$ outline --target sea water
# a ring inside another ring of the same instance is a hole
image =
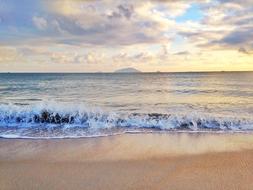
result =
[[[10,73],[0,74],[0,137],[7,138],[73,138],[112,135],[133,132],[145,133],[150,132],[159,132],[163,133],[174,132],[253,132],[253,72],[204,72],[192,73],[122,73],[90,73],[74,74],[52,73],[48,74],[30,73]]]

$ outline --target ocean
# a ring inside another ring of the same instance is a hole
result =
[[[0,137],[5,138],[72,138],[106,136],[127,133],[143,133],[198,132],[253,132],[253,72],[192,72],[188,73],[138,73],[134,74],[106,73],[75,74],[57,73],[0,73]]]

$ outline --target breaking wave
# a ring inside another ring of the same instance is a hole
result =
[[[253,131],[253,121],[245,118],[227,117],[215,117],[189,114],[157,113],[118,113],[106,111],[96,108],[88,108],[82,105],[71,105],[73,106],[47,103],[45,104],[31,105],[16,105],[10,104],[0,105],[0,137],[5,138],[68,138],[91,137],[112,135],[133,132],[168,132],[172,131],[199,132],[249,132]]]

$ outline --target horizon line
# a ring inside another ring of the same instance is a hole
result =
[[[158,73],[216,73],[233,72],[253,72],[253,70],[234,70],[228,71],[222,70],[220,71],[153,71],[141,72],[143,71],[137,72],[114,72],[116,71],[108,72],[102,72],[98,71],[94,72],[49,72],[31,71],[20,71],[22,72],[17,71],[11,72],[13,71],[7,71],[1,72],[0,70],[0,74],[34,74],[32,73],[41,74],[133,74]]]

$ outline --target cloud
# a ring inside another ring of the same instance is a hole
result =
[[[159,43],[168,40],[165,34],[169,28],[168,24],[173,23],[158,13],[153,11],[159,8],[155,3],[148,3],[149,7],[146,7],[147,3],[143,1],[138,2],[132,1],[127,2],[123,1],[75,1],[66,0],[60,1],[48,1],[48,0],[40,3],[43,5],[38,10],[38,5],[34,6],[26,17],[31,16],[32,23],[29,23],[29,20],[22,15],[20,22],[23,22],[23,26],[28,26],[25,37],[19,38],[16,42],[26,41],[27,42],[36,38],[35,41],[47,39],[48,40],[55,41],[55,43],[78,44],[111,45],[129,45],[141,43]],[[21,14],[20,9],[16,7],[17,14]],[[24,33],[26,29],[18,26],[18,28],[23,30],[22,33]],[[25,6],[21,12],[26,12],[26,8]],[[16,43],[13,39],[9,42]],[[36,30],[30,30],[34,26]],[[145,11],[149,12],[146,15]],[[11,16],[15,17],[16,15]]]
[[[119,0],[114,1],[110,0],[103,1],[87,0],[61,0],[50,1],[48,0],[35,2],[30,0],[26,0],[25,6],[20,9],[18,1],[12,0],[4,2],[5,6],[17,13],[10,17],[17,19],[22,19],[22,22],[26,22],[28,16],[32,16],[33,25],[39,30],[38,34],[30,29],[25,38],[29,38],[29,32],[31,32],[30,38],[36,37],[55,39],[55,42],[64,43],[82,44],[85,43],[97,45],[106,44],[111,45],[115,44],[122,45],[129,45],[137,43],[159,43],[173,38],[175,33],[183,35],[194,38],[194,33],[198,36],[207,41],[216,41],[223,38],[226,42],[225,33],[232,31],[233,27],[243,23],[248,24],[252,18],[248,16],[247,18],[239,19],[246,15],[252,15],[250,9],[250,1],[235,1],[219,0],[215,1],[205,0],[191,0],[189,1],[175,0],[176,1],[166,0],[135,1],[131,0],[127,1]],[[185,13],[192,3],[199,4],[205,14],[204,20],[199,22],[199,28],[191,29],[192,23],[187,25],[185,22],[180,26],[176,23],[175,18]],[[29,26],[29,23],[24,23],[23,26]],[[95,37],[99,40],[90,40]],[[124,33],[127,40],[124,40]],[[208,36],[213,36],[208,40]],[[209,31],[203,31],[204,28]],[[231,23],[236,21],[237,18],[237,23]],[[21,17],[16,17],[21,14]]]
[[[23,60],[23,58],[22,54],[19,53],[16,49],[17,48],[9,47],[1,47],[0,45],[0,63],[4,64],[7,63],[12,63],[14,62]]]
[[[252,0],[217,0],[221,3],[234,4],[236,4],[244,6],[251,5],[252,7]]]
[[[153,65],[161,65],[165,67],[171,64],[184,65],[186,56],[188,65],[201,64],[205,67],[204,63],[219,62],[225,63],[223,59],[233,62],[237,56],[244,58],[244,62],[249,63],[253,49],[253,7],[252,0],[190,0],[186,1],[180,0],[142,0],[138,1],[132,0],[107,0],[103,1],[97,0],[26,0],[22,1],[14,0],[2,0],[0,4],[0,41],[2,46],[0,50],[1,62],[16,62],[20,59],[26,58],[29,62],[69,64],[78,65],[106,65],[110,63],[126,65],[133,64],[149,67]],[[202,13],[200,18],[191,19],[195,11],[188,10],[195,10]],[[177,19],[184,17],[179,21]]]
[[[249,53],[244,47],[240,47],[238,50],[238,52],[245,54],[249,54]]]
[[[32,19],[35,26],[40,30],[45,30],[47,27],[47,22],[44,18],[40,17],[34,16]]]
[[[90,51],[86,53],[80,52],[56,52],[48,53],[52,62],[52,63],[61,64],[96,64],[105,62],[106,57],[105,56],[102,52]]]
[[[113,16],[114,15],[113,17],[126,17],[124,18],[130,19],[133,14],[134,14],[134,10],[133,5],[123,5],[121,4],[117,6],[118,10],[118,12],[113,12]]]
[[[237,49],[242,46],[249,49],[253,49],[253,6],[252,1],[235,1],[219,0],[217,1],[210,1],[210,3],[202,4],[202,9],[204,16],[202,20],[196,23],[192,22],[188,22],[184,23],[178,29],[178,34],[186,38],[189,43],[199,48],[207,50],[216,49]]]
[[[243,30],[239,29],[232,32],[227,35],[222,39],[219,41],[218,42],[230,45],[247,45],[252,47],[253,49],[253,27],[251,28],[245,29]]]

